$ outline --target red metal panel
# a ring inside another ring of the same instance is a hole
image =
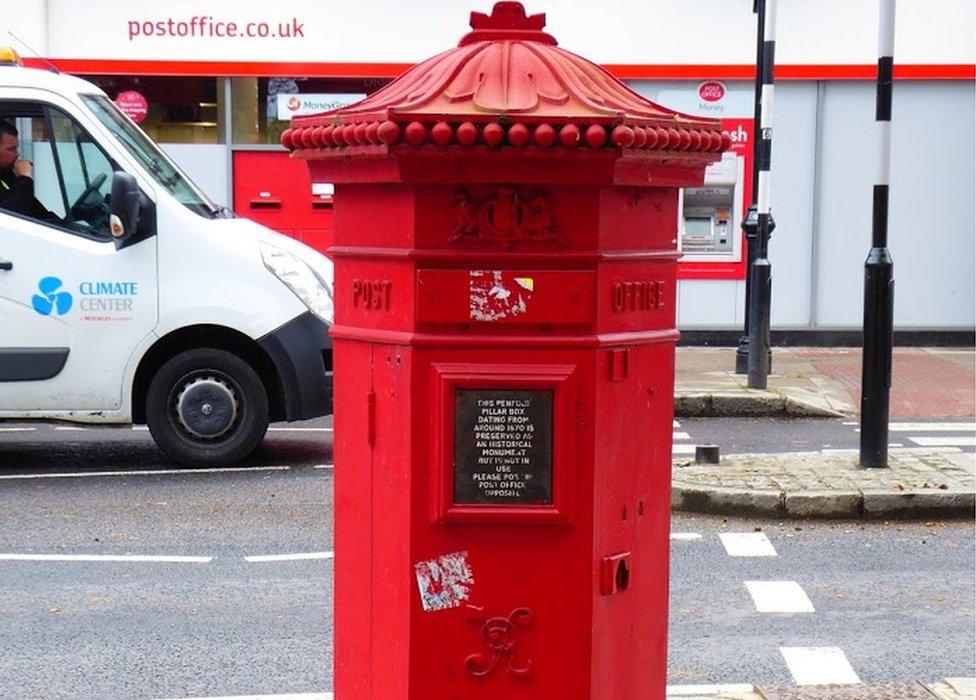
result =
[[[332,200],[312,197],[309,172],[304,163],[292,159],[286,151],[253,151],[235,150],[233,154],[233,204],[235,213],[299,240],[323,252],[332,244]]]
[[[489,270],[438,270],[422,269],[417,271],[417,323],[468,323],[569,325],[591,323],[594,315],[594,275],[593,271],[541,270]]]

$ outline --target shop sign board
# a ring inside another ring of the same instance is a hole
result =
[[[277,120],[288,121],[293,117],[321,113],[353,104],[365,98],[366,94],[354,93],[326,93],[318,94],[280,93],[276,95],[277,101]]]

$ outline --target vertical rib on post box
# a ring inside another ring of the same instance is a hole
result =
[[[544,30],[544,15],[527,16],[519,3],[500,2],[489,15],[475,13],[458,47],[426,61],[360,103],[329,113],[296,119],[281,141],[309,165],[314,183],[334,183],[335,287],[335,691],[339,700],[638,699],[665,697],[671,442],[675,308],[677,188],[702,185],[704,168],[730,144],[716,122],[673,113],[644,100],[596,65],[563,50]]]

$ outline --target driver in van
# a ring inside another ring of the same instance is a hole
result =
[[[0,120],[0,208],[37,219],[55,223],[63,223],[62,219],[48,210],[34,197],[33,165],[28,161],[19,158],[18,141],[18,130],[7,121]]]

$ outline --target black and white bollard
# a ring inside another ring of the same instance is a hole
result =
[[[876,123],[880,146],[878,176],[873,192],[872,229],[872,246],[865,263],[861,405],[860,420],[860,466],[865,467],[888,467],[888,429],[893,337],[893,294],[894,290],[893,263],[888,247],[887,229],[890,167],[894,29],[895,25],[895,0],[880,0],[879,47],[876,106]]]
[[[774,77],[775,32],[776,28],[776,0],[758,0],[766,5],[763,46],[760,137],[757,161],[755,165],[758,171],[756,256],[751,269],[751,285],[749,297],[749,325],[748,370],[747,384],[751,388],[766,389],[769,371],[770,351],[771,266],[768,257],[768,247],[771,230],[770,195],[770,174]]]

